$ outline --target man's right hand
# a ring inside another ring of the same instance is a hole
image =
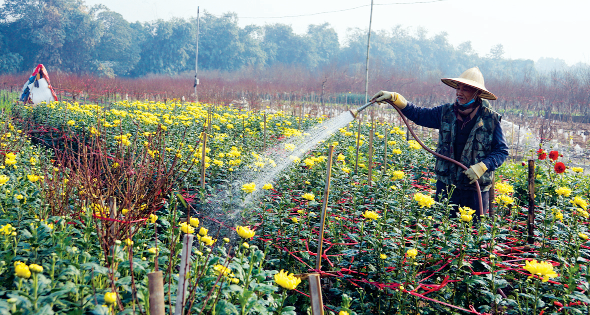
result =
[[[404,109],[407,105],[407,102],[405,98],[400,94],[395,92],[381,91],[380,91],[371,98],[373,100],[378,103],[381,103],[386,101],[389,100],[393,101],[393,104],[400,109]]]

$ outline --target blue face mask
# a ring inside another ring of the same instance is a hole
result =
[[[472,104],[475,103],[475,98],[474,98],[468,102],[464,104],[459,104],[457,100],[457,102],[460,106],[465,108],[466,107],[467,107]]]

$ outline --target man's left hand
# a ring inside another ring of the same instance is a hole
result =
[[[471,167],[464,171],[464,174],[471,180],[470,183],[471,184],[475,183],[487,170],[487,166],[482,162],[477,163],[471,166]]]

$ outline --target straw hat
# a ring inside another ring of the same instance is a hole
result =
[[[485,88],[484,79],[482,74],[478,67],[474,67],[467,70],[461,74],[459,78],[444,78],[440,80],[447,85],[456,89],[458,88],[458,82],[472,87],[479,90],[482,93],[478,96],[485,99],[494,100],[498,99],[496,96]]]

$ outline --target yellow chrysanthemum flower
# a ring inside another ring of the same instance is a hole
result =
[[[311,201],[315,199],[315,195],[312,193],[306,193],[301,196],[301,197],[307,200]]]
[[[420,144],[415,140],[409,140],[408,143],[411,149],[418,150],[420,150],[422,148]]]
[[[558,220],[563,221],[563,214],[560,210],[556,209],[552,209],[553,214],[555,219]]]
[[[565,187],[561,187],[555,190],[555,191],[558,195],[562,196],[569,197],[572,191],[571,189]]]
[[[28,266],[31,272],[36,273],[42,273],[43,271],[43,267],[39,265],[35,264],[32,264]]]
[[[212,239],[212,237],[208,235],[203,236],[199,235],[197,235],[198,240],[202,242],[206,245],[208,246],[212,246],[216,241],[216,239]]]
[[[9,181],[10,178],[8,176],[4,175],[0,175],[0,186],[4,185],[5,183]]]
[[[280,272],[274,275],[275,282],[282,287],[286,289],[291,290],[295,289],[301,281],[301,279],[283,270],[280,271]]]
[[[256,190],[256,186],[255,183],[251,182],[253,183],[245,184],[242,186],[242,190],[247,193],[251,193],[255,191]]]
[[[585,210],[587,210],[587,202],[585,200],[578,196],[577,196],[572,200],[570,201],[571,203],[584,209]]]
[[[28,279],[31,276],[31,272],[29,268],[26,264],[23,263],[19,263],[15,265],[15,273],[17,277],[22,278]]]
[[[508,205],[513,203],[514,202],[513,198],[510,197],[506,195],[500,195],[495,198],[495,202],[502,205]]]
[[[239,236],[245,239],[249,239],[255,236],[255,231],[246,226],[237,226],[236,228],[236,232],[237,232]]]
[[[402,171],[392,171],[391,174],[391,178],[395,180],[403,179],[405,177],[405,173]]]
[[[366,210],[363,214],[364,217],[369,220],[375,220],[379,218],[380,217],[376,212],[372,211]]]
[[[422,208],[424,207],[428,207],[430,208],[435,202],[433,198],[429,196],[419,193],[415,193],[414,196],[414,200],[416,200]]]
[[[413,258],[412,259],[416,257],[418,253],[417,249],[413,248],[411,249],[409,249],[406,253],[406,254],[409,258]]]
[[[232,273],[231,269],[228,268],[220,264],[217,264],[213,266],[213,269],[216,275],[228,276]]]
[[[473,218],[473,216],[472,216],[476,211],[468,207],[459,207],[459,216],[461,221],[466,222],[470,222]]]
[[[181,222],[180,225],[180,227],[181,231],[187,234],[193,234],[195,230],[194,229],[194,228],[185,222]]]
[[[510,184],[502,182],[498,182],[496,183],[495,184],[495,188],[500,194],[504,194],[507,195],[514,192],[513,186],[510,185]]]
[[[27,175],[28,180],[32,182],[37,182],[41,177],[37,175],[31,174],[32,175]]]
[[[105,292],[104,299],[105,303],[109,304],[113,304],[116,303],[117,299],[117,294],[114,292],[107,292],[106,294]]]
[[[528,271],[533,275],[537,275],[541,277],[543,282],[547,282],[551,278],[556,277],[559,275],[553,271],[553,265],[548,262],[538,262],[534,259],[531,261],[526,261],[524,269]]]

